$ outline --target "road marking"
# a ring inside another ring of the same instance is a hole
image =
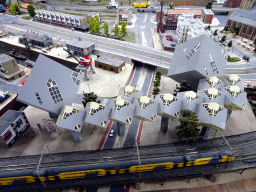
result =
[[[144,24],[147,20],[148,12],[145,16],[143,23],[144,21]]]

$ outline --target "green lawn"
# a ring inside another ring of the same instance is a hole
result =
[[[229,62],[239,62],[241,59],[238,57],[231,57],[226,60]]]
[[[163,76],[167,76],[168,72],[168,69],[163,68],[159,67],[157,67],[157,71],[160,71],[161,72]]]
[[[33,18],[29,16],[25,16],[20,18],[27,20],[29,20]]]
[[[135,34],[134,32],[128,31],[127,30],[127,35],[122,38],[127,42],[136,43]]]

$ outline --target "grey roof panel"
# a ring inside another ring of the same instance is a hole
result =
[[[0,63],[4,63],[8,61],[15,59],[14,58],[8,55],[4,54],[0,54]]]
[[[239,22],[244,23],[251,26],[256,26],[256,10],[253,10],[249,11],[240,9],[236,9],[233,13],[229,18],[229,19]]]
[[[172,61],[168,72],[168,76],[172,77],[174,75],[183,73],[188,72],[194,73],[194,71],[199,72],[202,76],[207,77],[215,76],[219,77],[224,75],[224,71],[226,66],[226,61],[224,58],[223,50],[221,46],[207,35],[205,34],[192,39],[191,39],[176,47]],[[192,73],[190,79],[194,79]],[[214,62],[210,63],[213,57]]]
[[[71,115],[67,117],[63,118],[65,112],[64,109],[66,107],[63,107],[59,115],[59,117],[57,123],[58,126],[67,129],[71,129],[69,130],[80,132],[84,121],[83,122],[85,115],[86,111],[82,110],[79,110],[78,112]],[[80,128],[80,129],[77,128],[81,127]]]
[[[203,103],[200,103],[198,107],[196,113],[196,114],[199,118],[199,123],[211,125],[213,125],[219,128],[224,129],[225,129],[226,123],[227,113],[227,109],[224,109],[226,108],[219,106],[221,107],[221,111],[220,111],[215,115],[217,116],[211,115],[209,115],[209,113],[205,107],[203,107]]]
[[[0,118],[0,121],[4,121],[11,122],[15,121],[21,114],[22,116],[22,112],[19,111],[9,110],[3,114]]]
[[[98,58],[94,61],[96,61],[107,64],[108,65],[114,66],[118,67],[124,63],[124,61],[108,56],[104,55],[100,55],[102,56]]]
[[[18,97],[18,100],[22,102],[52,113],[58,114],[64,105],[71,105],[73,101],[76,97],[79,87],[78,82],[83,80],[83,76],[64,66],[44,56],[40,55],[37,60],[35,65],[31,71],[30,75],[29,75],[25,84],[22,88]]]

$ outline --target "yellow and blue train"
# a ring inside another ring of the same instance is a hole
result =
[[[143,159],[139,162],[140,161],[129,161],[109,162],[97,164],[85,165],[63,167],[51,168],[41,168],[37,174],[36,170],[18,172],[8,173],[0,173],[0,185],[12,185],[30,183],[40,182],[40,178],[43,181],[54,181],[58,180],[79,179],[83,179],[95,177],[102,177],[112,175],[113,177],[118,174],[132,174],[140,172],[152,172],[160,170],[169,170],[183,167],[194,166],[198,166],[202,165],[219,163],[224,162],[233,161],[234,157],[232,151],[228,150],[223,151],[211,152],[196,154],[191,154],[180,156],[147,159]]]

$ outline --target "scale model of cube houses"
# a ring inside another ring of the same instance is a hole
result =
[[[198,88],[197,88],[198,90],[205,89],[213,88],[217,89],[221,88],[225,86],[225,82],[224,84],[220,79],[215,76],[211,76],[213,77],[210,77],[202,79],[199,80]]]
[[[58,115],[63,106],[67,105],[71,106],[75,98],[76,98],[80,83],[83,79],[83,76],[64,66],[40,54],[35,65],[32,70],[20,92],[17,99],[21,102],[35,107]]]
[[[196,110],[197,104],[201,103],[203,98],[200,98],[199,94],[195,93],[197,92],[191,91],[187,91],[185,92],[181,92],[177,93],[177,97],[182,101],[181,106],[181,110],[189,110],[193,112],[197,111]]]
[[[197,108],[196,114],[199,118],[199,124],[202,125],[206,125],[211,127],[212,128],[218,128],[225,129],[227,116],[227,109],[226,109],[222,106],[218,104],[213,102],[214,103],[200,103]]]
[[[226,96],[224,107],[232,111],[239,110],[241,110],[245,108],[245,103],[247,99],[247,94],[239,87],[235,85],[227,87],[221,89],[222,93]]]
[[[197,94],[198,93],[202,99],[203,97],[204,99],[203,103],[209,103],[214,102],[222,106],[224,106],[225,99],[225,95],[221,93],[222,92],[215,88],[208,88],[210,89],[206,89],[198,90]]]
[[[238,75],[234,74],[230,75],[229,75],[222,77],[222,81],[225,82],[225,87],[224,87],[220,89],[226,97],[224,107],[225,107],[230,110],[239,110],[244,109],[247,98],[246,93],[243,91],[244,87],[244,82]]]
[[[168,72],[168,76],[179,83],[183,80],[190,81],[193,86],[197,86],[199,80],[202,79],[213,76],[220,77],[225,75],[226,62],[227,58],[223,49],[220,45],[208,36],[209,35],[204,34],[204,35],[199,36],[183,43],[183,44],[177,46],[175,50],[173,58]],[[197,88],[192,90],[198,89]]]
[[[91,124],[99,126],[104,127],[106,126],[108,121],[110,117],[111,109],[108,105],[105,106],[101,104],[94,102],[90,102],[86,104],[86,110],[87,112],[84,121]]]
[[[119,94],[117,94],[122,96],[122,100],[123,99],[128,102],[133,103],[134,99],[135,99],[140,96],[142,96],[143,93],[135,88],[129,85],[125,86],[119,90]]]
[[[158,111],[159,105],[159,103],[157,103],[152,99],[146,96],[139,96],[134,102],[135,107],[136,105],[134,116],[136,118],[145,121],[154,121],[156,117]]]
[[[134,107],[136,107],[132,104],[126,101],[121,98],[121,95],[118,95],[116,99],[109,105],[112,109],[110,117],[110,119],[119,123],[126,124],[126,125],[130,125],[133,119]]]
[[[61,110],[60,115],[59,113],[58,119],[56,123],[57,126],[74,131],[80,132],[83,124],[85,115],[85,111],[83,110],[78,109],[71,106],[65,105]]]
[[[173,95],[169,93],[165,93],[167,94],[162,94],[156,95],[155,100],[156,103],[159,103],[159,109],[157,114],[160,116],[164,116],[170,118],[179,118],[181,107],[181,100]]]

